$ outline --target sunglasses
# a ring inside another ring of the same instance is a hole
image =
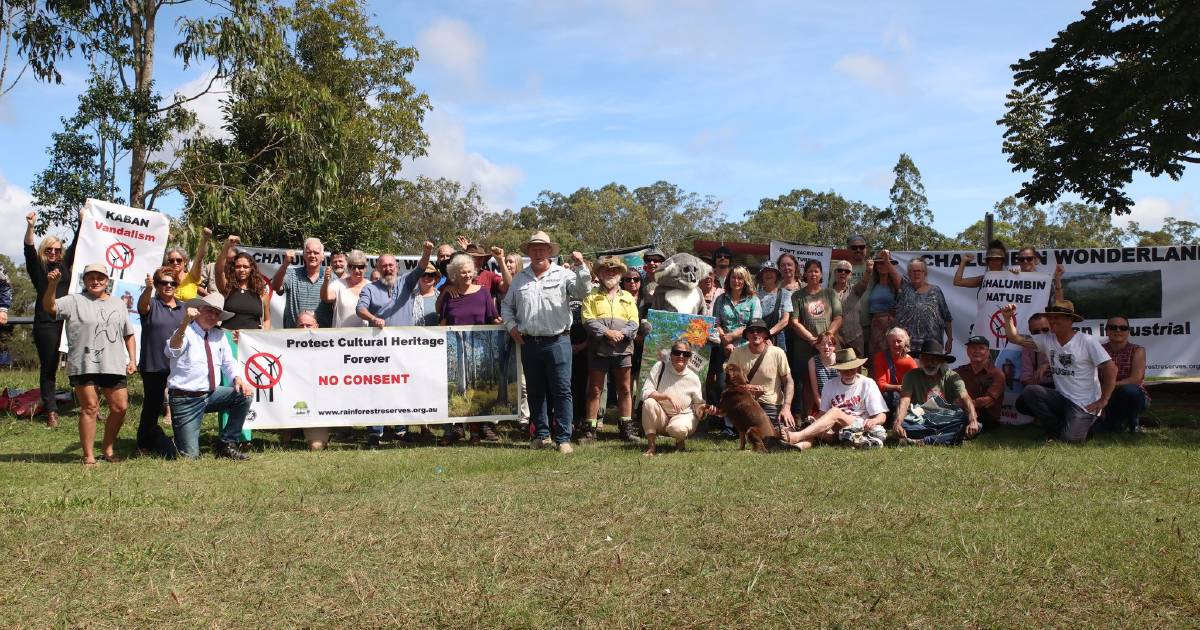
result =
[[[178,283],[173,280],[159,280],[156,284],[167,287],[177,287]]]
[[[1031,329],[1030,333],[1035,334],[1040,334],[1047,333],[1051,332],[1051,330],[1048,326],[1047,328],[1037,329]]]
[[[1018,261],[1023,262],[1031,262],[1036,260],[1036,257],[1032,256],[1022,256],[1017,258]]]
[[[1112,331],[1116,331],[1125,332],[1129,331],[1131,327],[1128,325],[1110,325],[1112,326],[1107,326],[1107,330]]]
[[[422,274],[422,277],[432,279],[436,279],[441,275],[435,272],[427,272]]]
[[[58,253],[62,252],[62,248],[60,247],[49,247],[44,250],[47,253]]]
[[[836,273],[844,273],[849,274],[853,270],[842,269],[838,269],[837,268]]]
[[[186,261],[182,258],[169,258],[168,257],[167,262],[173,264],[180,264]]]
[[[622,282],[633,283],[638,283],[642,282],[641,278],[639,277],[625,277],[627,278],[622,278]]]
[[[865,251],[867,246],[863,245],[858,245],[856,246],[850,246],[850,249],[856,251]]]
[[[347,266],[351,269],[362,270],[366,269],[367,265],[363,264],[353,264]]]
[[[694,354],[690,351],[671,350],[670,354],[674,357],[678,357],[689,358]]]

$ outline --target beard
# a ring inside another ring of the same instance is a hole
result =
[[[921,365],[921,368],[924,373],[929,376],[935,376],[939,374],[942,370],[942,363],[937,365],[931,366]]]
[[[611,290],[619,285],[620,281],[620,277],[618,275],[617,277],[607,278],[603,278],[601,281],[603,287],[607,290]]]
[[[388,275],[381,275],[379,281],[390,290],[395,288],[397,277],[393,274]]]

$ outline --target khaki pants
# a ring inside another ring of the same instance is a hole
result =
[[[700,417],[699,411],[703,406],[697,405],[673,416],[669,416],[657,400],[649,398],[642,402],[642,425],[644,434],[664,434],[678,441],[685,440],[696,431],[698,424],[696,418]]]

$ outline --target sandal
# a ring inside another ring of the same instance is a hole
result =
[[[799,432],[795,432],[787,430],[782,426],[778,426],[776,432],[776,436],[784,445],[798,449],[802,449],[799,437]]]

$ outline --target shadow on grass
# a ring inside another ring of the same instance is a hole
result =
[[[38,453],[0,453],[0,463],[65,463],[78,464],[82,459],[82,448],[78,441],[74,441],[57,453],[42,452]],[[117,456],[123,459],[127,458],[136,451],[136,440],[127,438],[118,438],[114,445],[114,451]],[[100,449],[99,442],[95,447],[95,452],[98,460]],[[102,429],[98,434],[102,434]]]

